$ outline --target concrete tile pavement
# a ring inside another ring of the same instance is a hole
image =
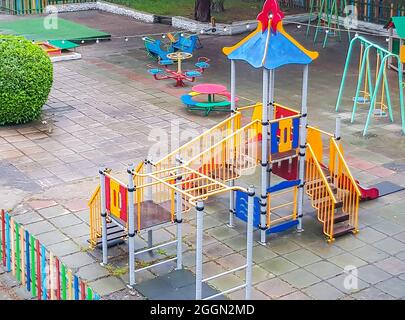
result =
[[[181,136],[171,137],[169,129],[169,144],[182,143],[221,120],[225,115],[213,115],[208,118],[195,113],[186,112],[177,97],[190,89],[174,89],[168,84],[149,79],[145,71],[147,61],[139,39],[128,45],[114,41],[84,48],[84,60],[55,65],[55,82],[41,121],[21,126],[0,128],[0,169],[8,167],[9,179],[0,178],[0,184],[10,190],[0,195],[0,204],[9,203],[21,223],[36,233],[42,242],[60,254],[65,262],[87,280],[96,292],[114,298],[128,297],[125,247],[110,249],[111,267],[99,268],[100,252],[87,250],[88,222],[86,203],[98,182],[97,170],[100,165],[108,166],[117,171],[123,171],[129,162],[142,161],[156,140],[149,136],[153,128],[171,128],[172,122],[180,124]],[[301,234],[291,233],[271,237],[269,246],[254,245],[254,297],[265,299],[358,299],[402,298],[405,273],[404,257],[401,247],[405,242],[405,225],[402,217],[404,201],[402,192],[363,205],[360,216],[361,230],[358,235],[345,237],[330,245],[323,241],[321,228],[309,211],[304,220],[305,232]],[[352,125],[343,120],[342,129],[345,152],[356,178],[367,184],[388,180],[404,185],[405,175],[401,170],[392,170],[392,162],[403,163],[405,158],[405,138],[394,135],[399,127],[376,122],[366,140],[358,134],[363,128],[359,121]],[[225,271],[235,264],[242,263],[245,252],[243,223],[231,230],[226,226],[228,211],[224,202],[214,198],[207,206],[204,255],[204,275],[208,276]],[[339,79],[340,68],[344,58],[344,49],[335,47],[334,64],[324,54],[311,68],[310,103],[310,123],[325,129],[333,128],[335,115],[333,105]],[[221,46],[236,42],[237,38],[225,37],[220,39],[206,38],[201,54],[215,57],[215,68],[204,74],[204,81],[229,84],[228,65],[223,57],[215,53]],[[292,80],[301,74],[294,66],[291,71],[277,74],[277,97],[288,105],[299,105],[299,83]],[[260,75],[241,65],[238,74],[238,95],[256,101],[260,95],[260,87],[251,83],[259,83]],[[194,265],[194,212],[189,212],[186,241],[185,265],[193,271]],[[359,288],[355,290],[344,289],[345,269],[349,265],[358,266]],[[213,284],[223,289],[243,281],[245,273],[239,272]],[[155,233],[155,243],[174,238],[174,230],[172,226]],[[138,275],[141,281],[165,272],[163,267],[153,273],[143,272]],[[145,257],[139,263],[147,263],[157,257]],[[297,30],[290,29],[299,39],[304,36]],[[21,196],[10,202],[9,197],[20,192]],[[230,294],[231,299],[240,297],[241,291]],[[140,239],[139,248],[146,246],[145,239]],[[23,201],[30,207],[16,206]],[[324,76],[324,70],[330,70],[328,77]],[[120,17],[120,23],[125,24],[125,19]],[[346,98],[345,102],[348,106],[351,100]],[[249,183],[254,177],[247,177]]]

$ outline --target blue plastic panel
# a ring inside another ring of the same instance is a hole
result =
[[[271,123],[271,154],[278,153],[279,151],[279,141],[277,135],[277,133],[279,129],[279,123],[277,122],[273,123]]]
[[[283,232],[291,228],[296,226],[298,224],[298,220],[291,220],[272,227],[266,231],[266,234],[269,234]]]
[[[274,193],[280,191],[297,186],[302,182],[298,179],[298,180],[287,181],[283,181],[267,189],[267,192],[270,193]]]
[[[296,118],[294,119],[293,120],[293,135],[292,148],[296,149],[297,148],[299,147],[299,130],[300,118]]]
[[[240,219],[245,222],[247,222],[247,215],[248,199],[248,195],[245,193],[241,191],[237,191],[236,194],[236,202],[235,213],[236,217]],[[255,196],[254,203],[254,207],[253,224],[254,228],[258,228],[260,224],[260,207],[259,198]]]

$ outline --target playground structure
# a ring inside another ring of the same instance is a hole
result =
[[[283,29],[282,16],[276,0],[267,0],[259,17],[257,29],[233,47],[223,49],[231,64],[231,116],[158,161],[146,160],[135,167],[131,164],[127,171],[128,183],[114,177],[110,169],[100,168],[100,184],[89,201],[90,213],[90,242],[92,246],[101,245],[103,253],[103,265],[108,263],[108,244],[123,237],[128,239],[129,253],[129,287],[136,286],[136,273],[176,260],[177,269],[182,269],[182,224],[185,214],[194,207],[196,211],[196,299],[211,299],[244,288],[246,300],[251,298],[253,238],[253,228],[260,230],[260,244],[266,245],[268,234],[284,231],[293,227],[299,232],[303,231],[302,223],[304,195],[308,195],[328,242],[345,234],[358,232],[358,213],[360,200],[378,197],[378,191],[360,188],[350,171],[344,158],[340,132],[340,120],[336,120],[336,133],[330,133],[307,125],[307,104],[309,64],[318,57],[318,53],[306,50]],[[202,249],[203,245],[204,206],[206,200],[224,193],[229,194],[229,226],[234,227],[236,218],[246,221],[247,251],[245,264],[220,274],[203,279]],[[275,73],[278,68],[291,64],[303,65],[302,96],[300,111],[275,102]],[[244,61],[263,72],[263,94],[261,102],[250,106],[236,107],[236,60]],[[202,297],[202,284],[206,282],[240,270],[245,270],[246,275],[244,284],[209,297]],[[135,269],[135,257],[169,245],[176,245],[176,256],[139,269]],[[153,231],[168,224],[176,224],[176,239],[153,247],[152,243]],[[245,187],[239,178],[253,174],[258,167],[260,172],[259,196],[255,198],[255,186]],[[134,251],[135,237],[142,233],[148,233],[148,249]],[[278,196],[290,194],[293,200],[277,205]],[[279,213],[279,209],[287,210],[287,214]],[[110,231],[118,228],[124,232]]]
[[[339,14],[343,13],[345,9],[347,4],[346,0],[340,0],[340,9],[338,5],[338,0],[311,0],[310,5],[310,13],[306,33],[306,37],[308,38],[311,32],[310,30],[312,26],[313,15],[317,16],[315,19],[316,23],[314,37],[313,41],[317,44],[319,33],[323,31],[325,33],[323,41],[323,48],[326,47],[330,36],[337,36],[340,42],[341,40],[341,30],[339,22]],[[351,39],[350,30],[351,29],[347,29],[348,36],[349,40]]]
[[[144,37],[143,39],[146,50],[149,56],[158,61],[162,65],[167,65],[174,64],[172,60],[168,59],[167,55],[178,51],[183,52],[190,54],[193,54],[194,50],[202,48],[202,46],[199,37],[196,35],[186,35],[183,33],[168,33],[163,35],[163,39],[167,39],[166,42],[158,39],[154,39],[150,37]]]
[[[205,70],[210,67],[209,59],[205,57],[200,57],[195,65],[196,69],[184,71],[182,67],[182,61],[192,58],[192,54],[184,52],[176,51],[178,52],[168,53],[167,58],[171,61],[177,61],[177,70],[175,71],[168,68],[169,64],[161,60],[159,62],[163,67],[163,69],[159,68],[155,68],[149,65],[148,73],[153,74],[154,79],[159,81],[162,80],[171,79],[176,81],[176,87],[185,87],[185,81],[190,82],[195,82],[196,78],[201,77]]]
[[[363,37],[356,35],[350,43],[343,74],[336,104],[336,111],[339,111],[341,104],[342,97],[344,92],[347,75],[355,46],[358,42],[360,45],[360,50],[359,73],[355,95],[353,99],[351,122],[354,122],[358,104],[364,104],[369,105],[369,110],[362,136],[366,135],[372,116],[389,116],[390,122],[394,121],[390,90],[387,74],[388,63],[389,59],[396,61],[398,71],[398,87],[399,91],[401,120],[403,133],[405,134],[405,113],[403,91],[403,61],[400,56],[389,51],[377,45]],[[376,57],[375,77],[373,77],[371,63],[372,65],[371,55],[375,53]]]

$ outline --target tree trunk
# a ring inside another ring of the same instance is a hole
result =
[[[196,0],[195,5],[195,9],[194,16],[195,20],[203,22],[209,22],[211,19],[211,0]]]
[[[213,0],[211,6],[211,11],[214,12],[219,13],[225,11],[224,4],[225,0]]]

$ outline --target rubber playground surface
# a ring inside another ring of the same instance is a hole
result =
[[[0,21],[0,33],[23,36],[28,39],[37,41],[58,40],[67,40],[74,41],[96,39],[101,39],[110,38],[109,34],[87,26],[67,20],[61,18],[55,19],[44,17],[38,17],[34,18],[29,18],[19,19],[15,21]]]

